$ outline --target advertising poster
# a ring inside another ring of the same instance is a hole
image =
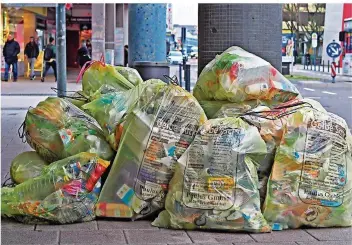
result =
[[[283,33],[282,36],[282,61],[285,62],[291,62],[293,61],[293,57],[294,45],[295,34],[287,33]]]

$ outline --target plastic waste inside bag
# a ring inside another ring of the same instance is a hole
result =
[[[311,107],[303,107],[287,117],[279,147],[277,149],[271,175],[268,182],[268,187],[264,208],[264,215],[274,230],[297,228],[301,226],[323,227],[352,226],[352,180],[347,177],[352,175],[352,141],[350,132],[345,121],[336,115]]]
[[[168,185],[173,173],[175,163],[193,140],[199,126],[205,122],[206,117],[201,107],[192,95],[180,87],[173,85],[168,85],[159,80],[152,80],[142,93],[134,109],[128,112],[123,124],[123,132],[117,154],[99,199],[96,209],[97,216],[137,219],[150,215],[164,207],[164,200]]]
[[[300,95],[295,86],[266,61],[238,47],[231,47],[225,51],[220,55],[218,55],[205,67],[201,73],[193,91],[194,96],[200,101],[207,100],[215,100],[236,102],[239,103],[250,100],[263,100],[281,102],[285,102],[293,99]]]
[[[255,156],[263,156],[266,152],[265,142],[261,138],[256,127],[251,126],[239,118],[210,119],[200,128],[194,140],[178,161],[174,175],[169,185],[169,190],[166,197],[165,206],[166,210],[161,212],[158,217],[152,224],[159,227],[182,229],[205,229],[260,232],[269,232],[270,228],[260,211],[260,201],[256,168]]]
[[[313,107],[321,111],[326,112],[326,110],[321,106],[319,102],[309,99],[295,99],[290,101],[283,103],[276,107],[270,108],[262,102],[258,106],[253,109],[249,109],[256,103],[254,100],[252,105],[248,104],[237,104],[235,103],[223,105],[220,110],[216,113],[214,117],[222,118],[225,117],[240,117],[248,123],[257,127],[263,140],[264,140],[267,146],[267,155],[259,161],[259,165],[258,172],[261,201],[262,205],[265,199],[267,183],[272,167],[274,160],[276,148],[279,146],[283,133],[283,129],[286,124],[286,121],[289,115],[302,108],[307,107]]]
[[[102,95],[101,97],[83,106],[83,108],[87,113],[95,118],[98,122],[102,128],[107,139],[113,149],[116,150],[120,139],[117,139],[115,134],[117,125],[120,122],[127,112],[129,108],[131,108],[135,105],[147,83],[142,82],[135,87],[127,91],[121,92],[113,92]]]
[[[96,92],[102,85],[107,84],[115,88],[119,91],[124,91],[130,89],[134,87],[135,80],[132,82],[127,79],[122,75],[118,71],[115,67],[104,63],[100,61],[92,61],[84,71],[82,81],[83,92],[89,96]]]
[[[43,169],[48,163],[44,160],[34,151],[29,151],[31,152],[24,152],[16,156],[12,161],[10,168],[10,175],[12,180],[17,184],[19,184],[25,181],[33,178],[39,176]]]
[[[103,84],[100,88],[89,97],[89,102],[93,101],[99,98],[104,95],[109,93],[118,92],[118,88],[117,90],[116,88],[112,86],[107,84]]]
[[[24,135],[20,137],[25,137],[29,145],[46,161],[51,162],[59,160],[76,154],[80,152],[89,152],[98,154],[98,156],[106,160],[110,160],[114,157],[114,152],[106,141],[102,130],[96,120],[85,113],[68,101],[57,97],[50,97],[39,103],[36,107],[28,110],[23,126]]]
[[[101,186],[100,182],[100,178],[111,162],[99,158],[96,154],[83,152],[65,159],[55,162],[44,168],[40,176],[28,180],[12,188],[5,187],[1,189],[1,215],[7,217],[13,217],[20,221],[29,223],[44,222],[60,224],[89,221],[95,219],[94,207],[99,195]]]

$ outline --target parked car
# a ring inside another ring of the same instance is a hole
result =
[[[170,64],[182,64],[183,60],[183,57],[182,52],[178,51],[170,51],[168,56],[167,59]]]
[[[192,46],[191,51],[189,55],[191,58],[196,58],[197,60],[198,56],[198,48],[197,47],[193,47]]]

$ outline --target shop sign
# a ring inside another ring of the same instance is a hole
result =
[[[37,29],[46,29],[47,26],[46,21],[46,20],[38,18],[36,20],[36,25]]]
[[[72,24],[76,23],[77,24],[81,24],[85,23],[87,24],[91,24],[92,19],[90,18],[92,17],[67,17],[67,23]]]

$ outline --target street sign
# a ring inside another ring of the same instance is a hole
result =
[[[313,33],[312,36],[312,48],[316,48],[317,47],[317,43],[318,37],[317,33]]]
[[[342,51],[340,44],[336,42],[333,42],[331,43],[327,46],[326,51],[329,57],[334,58],[335,58],[339,57]]]

